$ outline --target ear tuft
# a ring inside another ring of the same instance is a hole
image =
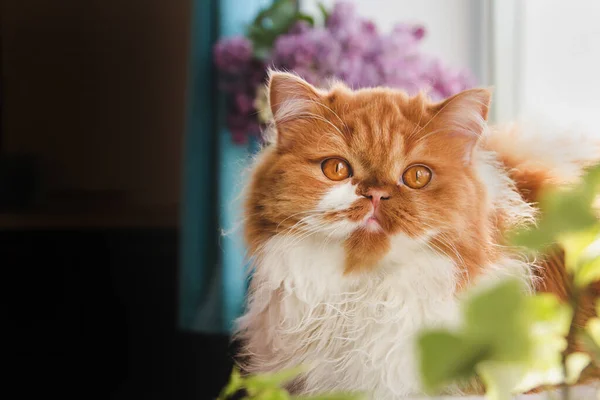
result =
[[[432,111],[435,116],[434,126],[446,130],[450,135],[444,135],[464,150],[464,160],[470,163],[472,151],[485,129],[490,107],[492,93],[490,89],[482,88],[476,88],[461,92],[439,103],[434,105]]]
[[[491,100],[492,93],[491,89],[485,88],[474,88],[459,93],[435,105],[439,114],[446,116],[454,116],[452,117],[462,116],[463,122],[467,122],[466,118],[482,121],[487,121]],[[456,119],[461,121],[461,118]]]
[[[294,114],[300,114],[310,108],[320,97],[319,91],[307,82],[296,75],[290,73],[269,71],[269,101],[272,113],[276,122],[280,122],[294,116]]]
[[[318,111],[324,94],[304,80],[296,75],[290,73],[270,71],[269,76],[269,100],[270,106],[277,131],[277,144],[280,149],[288,149],[294,146],[298,142],[306,139],[305,137],[310,133],[306,126],[307,121],[314,121],[314,116]]]

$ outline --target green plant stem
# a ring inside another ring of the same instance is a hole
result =
[[[572,286],[572,290],[570,292],[568,301],[573,311],[569,327],[569,330],[566,337],[567,343],[567,347],[562,355],[561,362],[564,377],[566,380],[567,372],[567,367],[566,362],[568,354],[571,349],[571,343],[574,343],[576,331],[575,323],[577,318],[581,298],[583,294],[581,290],[575,285],[574,277],[571,273],[569,282]],[[560,386],[561,388],[561,400],[570,400],[570,387],[564,379]]]

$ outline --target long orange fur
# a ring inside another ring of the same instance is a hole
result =
[[[381,231],[356,230],[345,240],[346,258],[345,274],[368,273],[390,248],[389,235],[399,232],[416,237],[424,233],[428,225],[434,221],[444,227],[439,235],[432,238],[431,245],[453,258],[464,271],[463,287],[483,272],[482,267],[494,263],[501,256],[495,244],[502,244],[504,235],[511,226],[511,216],[487,209],[483,184],[476,177],[476,172],[469,158],[473,147],[480,146],[496,153],[524,199],[529,203],[535,203],[545,188],[561,182],[551,170],[532,164],[525,158],[515,156],[511,136],[519,132],[506,132],[485,137],[479,126],[461,126],[465,132],[447,129],[453,127],[464,103],[460,96],[470,96],[474,111],[482,120],[486,119],[491,93],[484,89],[475,89],[439,103],[432,103],[423,95],[411,97],[401,92],[382,88],[353,91],[338,83],[326,91],[320,91],[292,76],[271,80],[271,105],[275,115],[283,113],[279,106],[297,97],[297,107],[304,107],[299,117],[278,120],[276,143],[267,146],[254,170],[247,194],[245,209],[245,238],[250,256],[258,254],[262,245],[282,231],[293,231],[303,216],[302,211],[314,208],[331,184],[323,177],[319,166],[321,161],[332,156],[345,157],[354,168],[352,180],[360,190],[375,188],[391,192],[390,199],[382,205],[380,219]],[[570,291],[562,252],[558,249],[541,262],[535,289],[553,293],[565,301]],[[431,187],[421,191],[408,190],[397,184],[404,168],[414,163],[425,163],[435,171]],[[350,209],[327,215],[332,220],[360,221],[371,207],[367,198]],[[582,326],[594,314],[593,301],[600,293],[600,285],[594,284],[577,314],[577,325]],[[571,342],[571,349],[581,349],[576,343]],[[482,137],[475,137],[467,131],[477,132]],[[467,118],[462,122],[476,121]]]

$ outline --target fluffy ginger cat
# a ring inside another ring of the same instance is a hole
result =
[[[258,156],[246,194],[245,238],[253,269],[246,313],[239,321],[236,336],[242,344],[241,365],[247,373],[268,372],[305,364],[309,369],[290,389],[296,393],[312,393],[336,390],[368,392],[375,399],[396,399],[421,392],[414,344],[416,333],[425,327],[458,323],[458,299],[464,290],[480,281],[507,276],[518,276],[529,290],[548,290],[564,297],[567,291],[560,253],[534,266],[502,243],[505,230],[534,221],[536,196],[546,185],[561,184],[576,179],[586,165],[600,160],[599,143],[582,144],[575,139],[538,136],[510,130],[493,132],[486,123],[491,94],[487,89],[470,89],[436,104],[421,95],[411,97],[402,92],[383,88],[351,90],[338,82],[326,90],[317,89],[293,74],[272,72],[269,84],[270,105],[274,118],[273,137]],[[586,318],[594,312],[588,307],[581,313]]]

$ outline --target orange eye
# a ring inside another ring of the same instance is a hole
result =
[[[340,158],[330,158],[323,161],[321,167],[323,174],[329,179],[333,181],[340,181],[349,178],[351,175],[351,171],[350,166],[347,161]]]
[[[419,189],[423,188],[431,181],[432,177],[432,171],[427,167],[423,165],[413,165],[405,170],[402,176],[403,183],[407,186],[413,189]]]

